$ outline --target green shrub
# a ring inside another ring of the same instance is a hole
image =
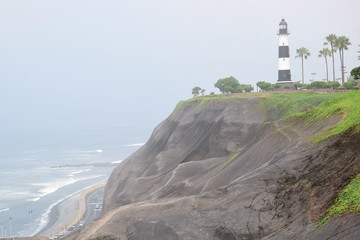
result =
[[[311,83],[309,87],[312,89],[324,89],[328,88],[328,86],[327,82],[319,81],[315,81]]]
[[[328,82],[327,84],[329,89],[330,88],[334,89],[340,87],[340,83],[336,81],[337,82]]]
[[[340,216],[347,213],[360,213],[360,174],[358,174],[339,194],[334,205],[331,206],[327,212],[327,214],[320,220],[319,225],[320,226],[324,224],[329,218],[333,217]]]
[[[344,87],[347,89],[353,89],[356,85],[357,87],[357,81],[353,80],[350,80],[346,82],[343,84],[343,88]]]
[[[256,85],[263,91],[270,91],[274,89],[274,85],[268,82],[262,81],[258,81]]]

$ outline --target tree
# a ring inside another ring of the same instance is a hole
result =
[[[310,84],[304,84],[299,82],[301,81],[298,81],[293,83],[295,84],[297,88],[304,89],[305,89],[309,88]]]
[[[340,60],[341,65],[342,79],[342,85],[344,84],[345,80],[345,75],[344,77],[345,72],[344,59],[344,50],[348,50],[348,46],[351,45],[351,44],[348,37],[342,36],[341,36],[336,39],[335,44],[336,49],[339,50]]]
[[[201,93],[203,97],[206,90],[205,89],[201,89]]]
[[[263,91],[269,91],[273,90],[274,87],[273,84],[272,84],[268,82],[262,81],[260,81],[255,84]]]
[[[239,84],[238,80],[231,76],[226,78],[220,79],[214,84],[216,88],[218,88],[223,94],[228,93],[234,93],[238,92],[240,84]]]
[[[326,45],[330,44],[331,50],[332,63],[333,69],[333,81],[335,82],[336,78],[335,80],[335,71],[334,54],[335,50],[336,52],[335,46],[335,42],[337,38],[338,37],[334,34],[329,34],[329,35],[325,37],[326,42],[323,44]]]
[[[340,83],[337,81],[333,82],[329,82],[328,84],[328,88],[330,88],[334,89],[340,86]]]
[[[353,75],[354,79],[360,79],[360,65],[359,67],[353,68],[350,73],[352,77]]]
[[[320,81],[313,81],[310,85],[309,87],[312,89],[324,89],[328,88],[328,84],[326,82]]]
[[[245,91],[246,92],[250,92],[254,89],[252,85],[248,84],[240,84],[238,88],[238,91],[236,92],[241,92]]]
[[[196,86],[196,88],[195,86],[192,90],[192,94],[194,95],[194,98],[199,95],[201,88]]]
[[[301,58],[302,62],[302,82],[304,85],[304,58],[306,59],[311,55],[308,49],[304,47],[302,47],[296,50],[297,54],[295,57],[297,58]]]
[[[357,81],[353,80],[350,80],[346,82],[343,84],[343,88],[344,87],[347,89],[351,89],[357,86]]]
[[[331,51],[327,48],[323,48],[323,49],[319,51],[319,53],[318,57],[324,57],[326,66],[326,76],[327,82],[329,82],[328,73],[328,69],[327,56],[331,56]]]

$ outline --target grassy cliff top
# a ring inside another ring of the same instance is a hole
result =
[[[281,92],[275,93],[263,93],[227,95],[212,95],[200,97],[192,98],[184,101],[180,101],[177,105],[175,109],[172,114],[173,116],[177,114],[179,109],[180,109],[186,104],[192,103],[199,107],[205,107],[212,103],[220,101],[225,102],[231,100],[237,99],[252,98],[256,98],[260,108],[270,113],[270,121],[274,121],[283,118],[288,117],[294,114],[314,108],[315,106],[324,101],[332,98],[342,93],[335,93],[321,94],[313,92],[300,92],[282,93]]]
[[[307,124],[313,123],[317,121],[324,121],[336,115],[340,114],[342,118],[340,122],[315,138],[315,142],[319,142],[329,137],[347,132],[352,133],[356,133],[360,132],[360,91],[355,90],[344,93],[328,93],[324,94],[312,92],[301,92],[283,93],[255,94],[249,95],[245,94],[233,95],[218,95],[199,97],[180,102],[177,106],[174,112],[176,112],[183,104],[191,102],[196,102],[200,105],[213,101],[225,101],[229,99],[240,98],[258,98],[259,107],[271,113],[271,121],[277,120],[281,118],[294,117],[300,117]]]
[[[298,116],[302,117],[303,121],[307,124],[312,123],[316,121],[323,121],[340,114],[342,117],[341,121],[337,124],[327,129],[324,133],[320,135],[315,138],[315,142],[319,142],[332,136],[346,133],[351,134],[360,133],[360,91],[349,91],[349,92],[341,94],[336,95],[336,96],[325,101],[320,104],[315,108],[309,111],[303,113],[299,113]]]

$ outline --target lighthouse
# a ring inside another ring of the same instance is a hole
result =
[[[290,57],[289,46],[288,37],[289,33],[287,25],[285,19],[282,19],[279,25],[279,29],[278,33],[279,39],[279,49],[278,70],[278,77],[277,84],[280,84],[293,85],[293,82],[291,81],[290,64]]]

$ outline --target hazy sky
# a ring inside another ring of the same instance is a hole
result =
[[[347,69],[360,65],[357,59],[360,41],[360,0],[335,0],[294,0],[290,1],[264,0],[119,0],[0,0],[0,128],[56,127],[77,126],[156,124],[169,115],[177,102],[191,97],[191,90],[195,85],[205,88],[207,92],[218,91],[213,86],[217,79],[234,75],[241,83],[254,84],[258,81],[277,82],[278,35],[276,35],[281,18],[285,18],[291,32],[289,43],[291,51],[291,69],[294,80],[301,80],[301,61],[294,58],[296,48],[307,47],[313,55],[304,63],[307,82],[311,77],[310,73],[315,72],[318,80],[326,77],[324,60],[317,57],[319,49],[323,48],[324,37],[331,33],[348,36],[352,44],[345,53]],[[337,68],[337,77],[340,77],[338,56],[336,54]]]

